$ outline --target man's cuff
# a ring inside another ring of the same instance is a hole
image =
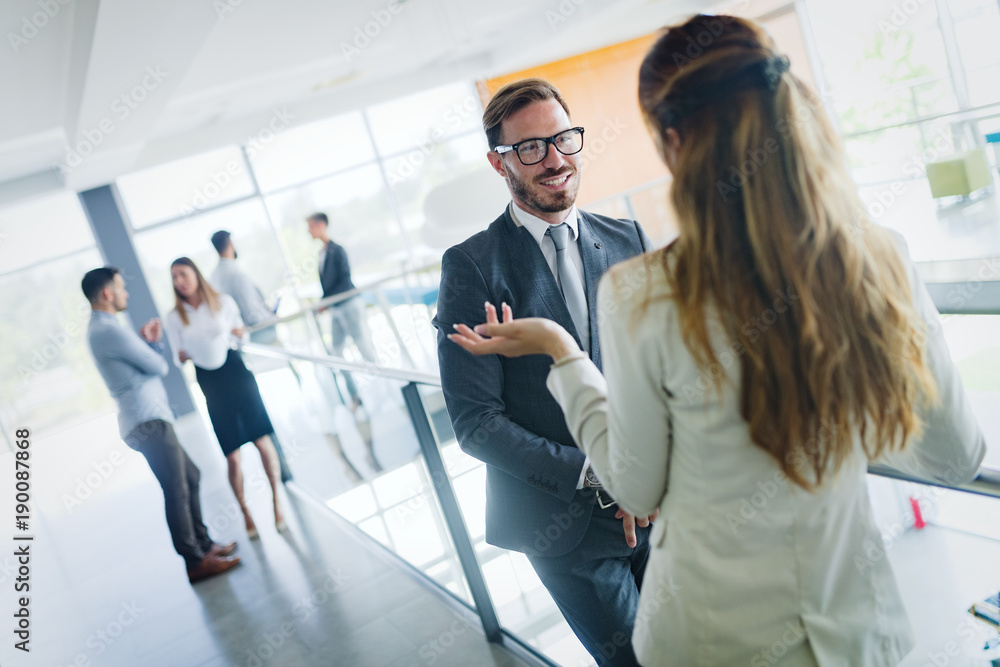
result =
[[[587,471],[590,466],[590,461],[588,456],[584,462],[583,467],[581,471],[578,483],[576,487],[577,490],[583,489]]]

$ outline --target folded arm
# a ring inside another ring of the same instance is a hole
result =
[[[108,358],[114,359],[127,363],[143,373],[156,376],[163,376],[167,374],[169,367],[162,354],[162,346],[158,343],[147,343],[138,336],[122,327],[114,327],[107,330],[103,335],[101,346]]]

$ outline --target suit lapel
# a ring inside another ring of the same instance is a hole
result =
[[[600,279],[608,269],[608,262],[606,250],[600,240],[594,233],[589,215],[580,210],[578,223],[580,239],[580,250],[584,268],[585,289],[587,299],[590,327],[591,359],[600,370],[601,366],[600,338],[598,334],[597,290]]]
[[[580,345],[580,338],[559,288],[539,246],[528,230],[517,225],[512,218],[509,207],[504,213],[505,223],[505,235],[509,264],[513,270],[509,278],[510,283],[517,286],[512,292],[527,296],[534,293],[541,302],[548,314],[549,318],[558,323],[571,333]],[[515,317],[525,316],[518,313],[517,304],[512,304]]]

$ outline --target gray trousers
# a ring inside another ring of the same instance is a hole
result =
[[[378,363],[379,360],[367,326],[366,305],[361,297],[357,296],[331,307],[332,352],[334,356],[342,357],[348,336],[353,340],[363,358],[370,363]],[[358,398],[357,386],[349,372],[343,371],[346,386],[351,397]]]
[[[184,558],[187,569],[195,568],[213,545],[202,519],[199,490],[200,472],[179,443],[171,424],[161,419],[154,419],[140,424],[123,438],[127,445],[144,456],[162,489],[167,523],[175,550]]]

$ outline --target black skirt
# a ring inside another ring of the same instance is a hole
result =
[[[238,351],[230,349],[224,364],[216,370],[208,370],[195,366],[197,380],[206,399],[207,407],[212,425],[224,455],[228,455],[243,445],[273,432],[273,428],[260,395],[254,375],[246,368]]]

